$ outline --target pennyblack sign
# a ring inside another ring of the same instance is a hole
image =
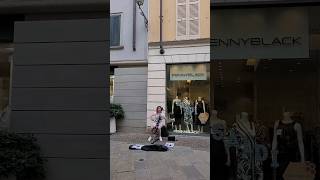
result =
[[[186,65],[172,65],[170,68],[170,79],[171,81],[186,80],[207,80],[207,72],[206,65],[204,64],[190,64]]]
[[[212,40],[211,38],[211,46],[215,48],[220,47],[226,47],[224,48],[233,47],[240,47],[238,48],[245,47],[250,47],[248,46],[255,47],[260,47],[258,46],[265,47],[290,47],[299,46],[303,45],[302,41],[302,37],[298,36],[297,37],[291,36],[286,36],[282,37],[276,37],[271,39],[267,39],[262,37],[242,38],[230,38],[222,39],[224,38],[217,39],[213,38]]]
[[[279,59],[284,58],[309,58],[309,31],[308,12],[305,7],[268,7],[270,8],[248,9],[215,9],[211,14],[211,56],[212,59],[246,59],[250,58],[265,59],[271,59],[275,58]]]

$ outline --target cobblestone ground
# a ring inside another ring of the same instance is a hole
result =
[[[138,150],[129,150],[128,148],[130,144],[148,144],[146,139],[148,138],[148,134],[116,134],[111,136],[111,180],[210,180],[210,170],[209,137],[195,136],[176,136],[177,142],[176,140],[174,149],[167,152],[149,152]],[[166,137],[161,144],[165,143]]]

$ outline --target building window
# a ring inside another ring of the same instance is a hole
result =
[[[170,119],[175,121],[168,126],[173,132],[182,133],[191,133],[193,134],[207,132],[209,131],[209,127],[208,123],[209,119],[199,117],[206,114],[209,118],[210,94],[210,66],[208,62],[203,64],[189,64],[167,65],[167,111],[170,115]]]
[[[200,1],[198,0],[177,0],[177,19],[176,28],[177,40],[183,40],[194,39],[199,38],[200,32],[200,22],[199,18],[200,10]]]
[[[121,23],[122,15],[120,14],[112,14],[110,18],[110,47],[120,47],[122,46],[121,41]]]
[[[114,91],[114,75],[111,75],[110,78],[110,103],[113,103]]]

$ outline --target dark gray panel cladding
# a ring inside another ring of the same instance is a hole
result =
[[[30,43],[16,44],[15,47],[15,62],[14,60],[15,65],[21,65],[44,64],[89,64],[106,63],[108,56],[107,50],[106,45],[107,47],[107,42],[66,42],[62,43]],[[98,53],[104,51],[106,53]],[[29,53],[33,51],[35,53]],[[59,56],[59,58],[55,57]]]
[[[55,135],[39,134],[35,136],[41,145],[42,151],[46,157],[55,158],[108,158],[109,155],[106,154],[107,150],[106,141],[106,135]]]
[[[108,132],[108,123],[109,111],[15,111],[11,117],[11,126],[13,127],[12,131],[13,130],[19,133],[50,133],[65,134],[104,134]],[[21,119],[23,119],[25,123],[21,123]]]
[[[109,69],[108,26],[106,19],[85,19],[81,20],[28,21],[15,23],[15,46],[12,82],[12,93],[11,104],[12,108],[11,121],[11,130],[20,133],[34,133],[43,151],[43,156],[48,158],[48,171],[47,180],[86,180],[90,179],[105,180],[110,178],[108,174],[109,138],[109,81],[107,77]]]
[[[68,65],[70,66],[63,65],[59,65],[53,66],[49,65],[43,66],[16,66],[13,72],[13,76],[16,77],[12,87],[107,87],[107,78],[106,64],[103,65]]]
[[[106,162],[110,160],[102,159],[67,159],[55,158],[53,159],[49,159],[48,163],[48,176],[47,180],[110,180],[107,169],[109,168],[107,163]]]
[[[75,42],[84,41],[105,41],[109,40],[109,29],[107,23],[107,19],[92,19],[87,21],[79,20],[68,20],[60,21],[62,20],[53,21],[38,21],[18,22],[15,24],[14,43],[37,42],[70,42],[77,41]]]
[[[107,110],[107,104],[108,100],[107,95],[106,88],[13,88],[12,93],[12,109],[15,110]]]

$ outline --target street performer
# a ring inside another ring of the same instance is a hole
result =
[[[149,142],[150,140],[152,145],[154,143],[158,140],[162,141],[161,133],[161,129],[164,125],[165,127],[165,115],[161,112],[163,112],[163,108],[161,106],[157,106],[156,111],[156,113],[151,116],[152,123],[151,126],[151,134],[148,139]]]

